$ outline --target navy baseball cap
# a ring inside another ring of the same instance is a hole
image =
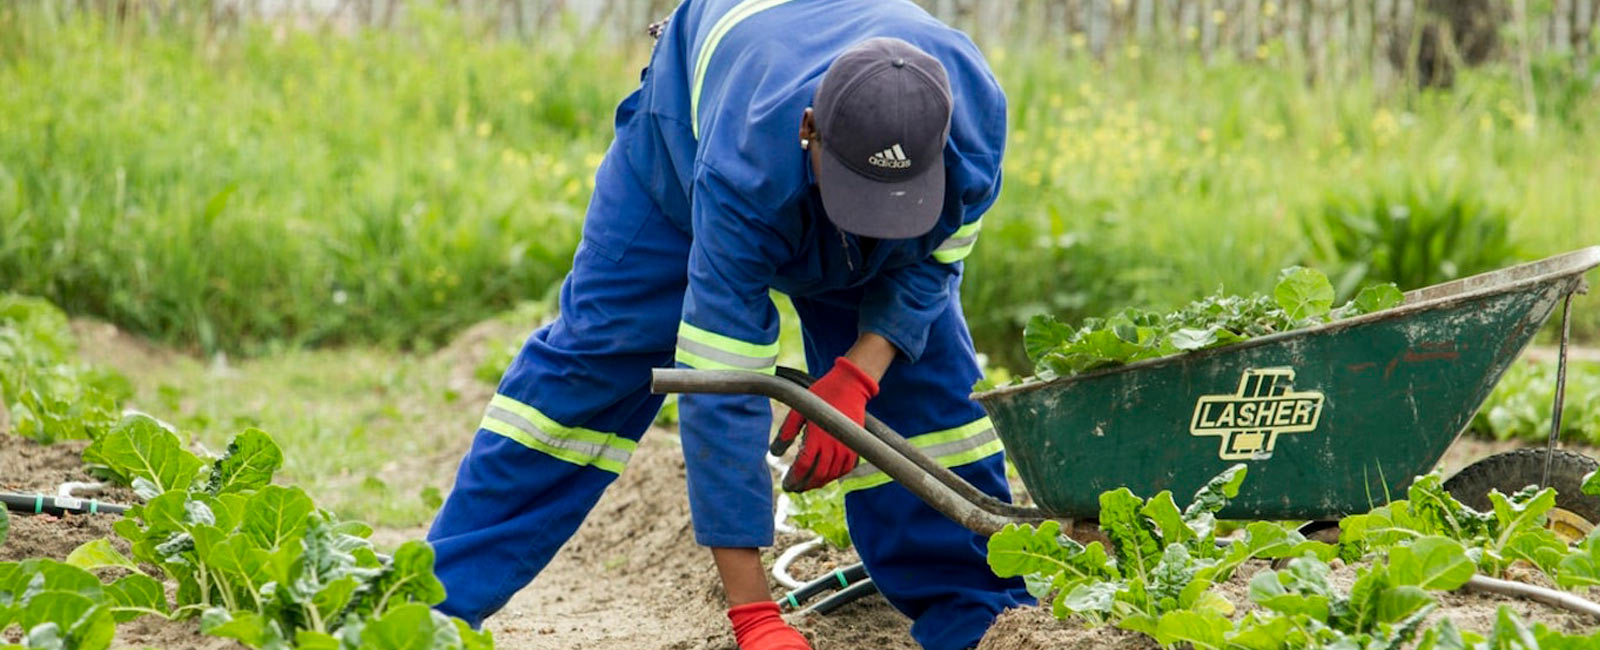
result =
[[[851,234],[884,239],[916,238],[932,230],[942,211],[945,191],[944,146],[948,136],[952,107],[951,93],[946,71],[939,61],[907,42],[893,38],[873,38],[859,43],[838,56],[825,73],[814,98],[814,117],[823,148],[817,175],[824,208],[836,227]]]

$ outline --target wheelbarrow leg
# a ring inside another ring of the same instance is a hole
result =
[[[1560,340],[1558,357],[1557,378],[1554,396],[1551,428],[1547,442],[1546,457],[1540,487],[1548,487],[1555,449],[1560,437],[1564,404],[1570,328],[1570,314],[1574,294],[1581,292],[1581,285],[1578,290],[1567,294],[1565,298],[1562,319],[1562,331]]]

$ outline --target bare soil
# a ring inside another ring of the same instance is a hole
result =
[[[980,644],[977,650],[1036,650],[1046,648],[1065,650],[1094,650],[1104,648],[1121,648],[1131,650],[1143,650],[1160,648],[1153,640],[1140,634],[1111,627],[1089,628],[1076,621],[1057,621],[1044,607],[1030,607],[1008,610],[998,619]]]
[[[200,634],[198,622],[194,620],[166,620],[149,615],[118,626],[112,649],[156,648],[167,650],[244,650],[248,647],[229,639],[207,636]]]
[[[47,515],[33,516],[12,516],[10,530],[7,540],[0,547],[0,562],[9,562],[42,557],[63,560],[77,547],[90,541],[113,536],[112,525],[115,521],[111,516],[95,515],[69,515],[59,518]],[[127,552],[127,544],[119,544],[121,550]]]

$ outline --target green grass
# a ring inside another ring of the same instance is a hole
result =
[[[610,135],[608,110],[627,88],[635,63],[628,57],[568,44],[533,50],[514,43],[479,40],[446,15],[422,11],[409,31],[340,37],[255,26],[221,40],[208,40],[192,29],[129,34],[80,13],[60,21],[7,4],[0,17],[0,195],[0,286],[48,297],[71,312],[97,315],[148,336],[207,349],[250,350],[270,341],[316,344],[362,341],[425,343],[546,291],[564,273],[576,242],[593,169]],[[570,84],[569,69],[587,72],[595,83]]]
[[[429,488],[446,491],[455,467],[473,434],[483,403],[462,399],[447,388],[447,367],[426,356],[402,354],[361,345],[332,350],[299,351],[244,361],[224,370],[183,355],[150,367],[125,369],[139,389],[132,404],[177,426],[207,450],[220,454],[231,437],[248,426],[270,432],[284,450],[285,464],[279,481],[304,487],[320,503],[341,515],[382,526],[405,527],[427,521],[435,509],[423,492]]]
[[[1600,140],[1600,92],[1582,96],[1579,111],[1530,117],[1519,110],[1518,90],[1505,71],[1490,69],[1468,76],[1451,92],[1416,93],[1380,89],[1368,78],[1308,86],[1298,65],[1277,55],[1260,65],[1232,61],[1206,66],[1185,58],[1124,51],[1105,64],[1035,52],[1012,53],[990,49],[1013,111],[1006,188],[971,263],[965,298],[976,339],[990,347],[1007,342],[1000,355],[1020,368],[1016,333],[1024,316],[1041,308],[1072,315],[1104,315],[1127,305],[1175,306],[1220,287],[1242,293],[1269,289],[1278,268],[1305,261],[1334,272],[1335,260],[1318,259],[1302,225],[1332,200],[1413,184],[1438,183],[1510,216],[1510,235],[1523,259],[1600,243],[1600,221],[1582,199],[1600,176],[1600,159],[1591,153]],[[1576,306],[1581,333],[1600,332],[1600,302],[1591,297]]]
[[[263,354],[280,349],[348,343],[430,347],[467,324],[547,293],[569,265],[593,168],[610,137],[611,110],[636,81],[644,47],[553,34],[528,42],[495,38],[440,10],[420,9],[394,29],[339,35],[251,26],[219,37],[198,27],[114,28],[87,14],[53,15],[50,3],[11,3],[0,12],[0,219],[0,289],[43,295],[72,312],[96,315],[151,338],[192,348]],[[982,241],[969,263],[962,297],[978,346],[998,364],[1024,369],[1018,336],[1027,316],[1046,310],[1071,318],[1136,306],[1178,305],[1221,287],[1240,293],[1262,290],[1290,263],[1340,264],[1317,255],[1301,225],[1333,199],[1432,181],[1507,214],[1519,256],[1527,259],[1600,242],[1600,222],[1582,200],[1600,174],[1600,100],[1593,89],[1541,72],[1540,112],[1525,113],[1514,74],[1494,67],[1466,74],[1452,91],[1420,93],[1382,86],[1360,75],[1308,85],[1303,66],[1271,46],[1266,61],[1202,61],[1153,49],[1119,51],[1103,64],[1048,48],[987,48],[1013,112],[1004,194],[987,220]],[[1600,298],[1578,303],[1577,330],[1591,339],[1600,329]]]

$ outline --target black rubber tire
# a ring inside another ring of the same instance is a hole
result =
[[[1335,546],[1339,543],[1341,531],[1339,520],[1313,520],[1302,525],[1296,530],[1308,540],[1322,542]],[[1274,570],[1283,570],[1287,568],[1289,563],[1294,558],[1284,557],[1271,560],[1270,566]]]
[[[1538,485],[1541,481],[1546,461],[1545,449],[1526,448],[1499,453],[1477,461],[1458,472],[1444,483],[1444,489],[1463,504],[1481,511],[1493,511],[1487,495],[1492,488],[1509,495],[1529,485]],[[1563,450],[1555,450],[1551,460],[1549,485],[1557,490],[1557,507],[1566,510],[1595,524],[1600,524],[1600,498],[1583,494],[1580,489],[1584,476],[1600,467],[1600,462],[1585,455]]]

